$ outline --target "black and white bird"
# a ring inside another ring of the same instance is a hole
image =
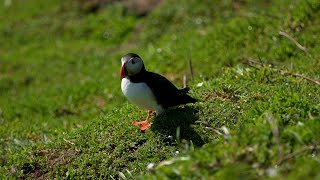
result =
[[[150,116],[153,110],[157,115],[161,114],[165,110],[170,107],[176,106],[189,103],[193,103],[198,101],[187,94],[189,90],[188,87],[181,89],[176,88],[171,82],[164,77],[160,75],[146,70],[144,64],[142,60],[138,55],[133,53],[129,53],[121,58],[121,62],[122,64],[120,72],[121,82],[121,89],[123,93],[127,98],[130,101],[139,107],[148,110],[148,114],[145,121],[137,122],[133,122],[133,124],[139,126],[142,132],[152,126],[149,122]]]

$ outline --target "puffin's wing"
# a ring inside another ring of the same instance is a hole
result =
[[[154,94],[156,98],[157,102],[165,108],[182,104],[184,104],[193,102],[197,101],[186,94],[189,90],[190,89],[186,88],[180,90],[177,88],[168,80],[164,77],[158,74],[150,72],[148,72],[146,83],[150,88]]]

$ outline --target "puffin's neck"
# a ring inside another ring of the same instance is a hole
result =
[[[147,72],[144,66],[143,66],[139,73],[136,74],[128,77],[130,81],[135,83],[144,82],[145,80],[145,78],[147,74]]]

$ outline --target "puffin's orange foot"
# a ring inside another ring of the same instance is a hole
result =
[[[139,126],[141,131],[144,131],[150,128],[152,123],[150,123],[146,120],[144,121],[136,122],[138,121],[136,121],[131,124],[138,126]]]

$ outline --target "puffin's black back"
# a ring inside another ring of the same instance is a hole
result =
[[[187,93],[189,89],[188,88],[180,89],[180,90],[174,86],[171,82],[164,77],[158,74],[146,71],[143,67],[143,70],[137,74],[128,78],[133,82],[136,83],[143,82],[147,84],[150,88],[154,94],[156,98],[158,104],[162,105],[163,108],[166,108],[184,104],[197,102],[197,100],[193,98],[186,94]]]

